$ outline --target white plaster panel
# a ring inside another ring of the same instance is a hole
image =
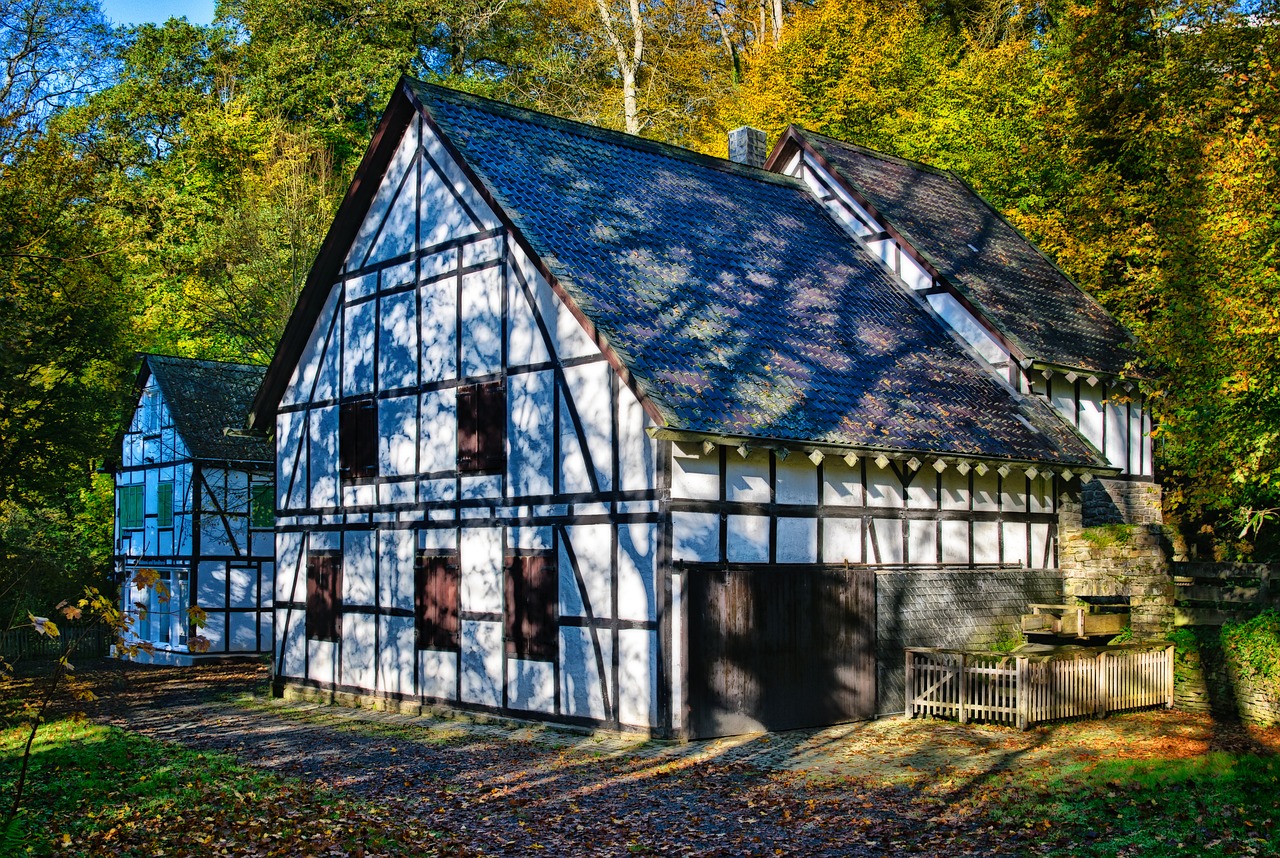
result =
[[[257,606],[258,600],[257,586],[258,580],[257,569],[240,566],[232,566],[229,571],[229,588],[230,598],[229,607],[238,608],[252,608]]]
[[[862,506],[864,502],[861,480],[861,463],[856,463],[852,468],[842,460],[833,457],[824,461],[823,482],[823,503],[838,506]]]
[[[878,558],[874,550],[870,552],[868,562],[876,562],[886,564],[899,564],[905,562],[903,555],[903,521],[895,519],[872,519],[872,535],[875,540],[875,548],[878,548]]]
[[[732,562],[743,562],[760,563],[767,562],[769,557],[769,518],[765,516],[729,515],[727,519],[727,559]]]
[[[452,527],[433,527],[431,528],[424,528],[417,531],[417,548],[424,550],[442,550],[447,551],[456,550],[458,542],[456,530]]]
[[[413,475],[417,469],[416,455],[418,447],[417,431],[418,425],[417,396],[406,396],[391,399],[379,400],[377,411],[378,423],[379,475],[388,477]]]
[[[1000,536],[998,522],[986,521],[976,521],[972,523],[973,537],[973,562],[979,564],[990,564],[1000,562],[999,540]]]
[[[380,557],[378,605],[411,611],[414,607],[414,559],[416,540],[414,532],[405,530],[383,530],[378,532]]]
[[[969,531],[970,523],[966,521],[958,521],[948,520],[941,522],[942,556],[942,562],[950,564],[966,564],[970,563],[969,548]]]
[[[336,349],[331,346],[326,349],[341,289],[334,286],[329,293],[281,398],[281,405],[287,406],[315,398],[328,398],[334,396],[337,390],[336,363],[334,359]]]
[[[636,726],[656,726],[657,700],[657,677],[655,667],[659,659],[657,635],[653,632],[639,629],[622,629],[618,634],[619,666],[618,710],[619,720],[624,724]]]
[[[806,517],[801,518],[779,517],[777,523],[777,538],[776,559],[778,563],[810,563],[817,562],[817,519]]]
[[[462,371],[465,376],[484,375],[501,370],[501,268],[495,267],[465,274],[462,285]]]
[[[441,479],[423,480],[419,481],[419,499],[423,502],[432,502],[452,500],[456,497],[456,481],[451,478],[439,478]],[[451,519],[453,514],[451,510],[432,510],[432,515],[440,514]]]
[[[560,491],[566,493],[587,493],[593,490],[587,462],[587,456],[580,442],[563,393],[559,393],[556,398],[557,405],[559,409],[560,482]]]
[[[350,396],[372,393],[374,389],[374,374],[373,357],[375,353],[375,302],[371,301],[343,308],[344,327],[342,340],[343,362],[342,372],[343,384],[343,395]]]
[[[418,287],[421,304],[420,332],[421,356],[421,376],[424,383],[451,379],[457,376],[456,344],[457,330],[457,295],[455,278],[449,278],[423,283]]]
[[[607,670],[612,661],[611,641],[608,635],[601,633],[593,640],[590,629],[561,626],[559,642],[562,686],[561,690],[562,714],[602,719],[606,716],[604,701],[608,690],[606,677],[601,677],[598,665],[603,662]],[[599,645],[599,658],[597,658],[596,641]]]
[[[508,376],[508,466],[509,491],[512,496],[547,495],[552,492],[554,401],[554,376],[551,371]]]
[[[1112,401],[1107,401],[1104,406],[1105,410],[1106,446],[1105,452],[1108,462],[1113,466],[1123,469],[1127,467],[1127,455],[1129,446],[1127,436],[1128,420],[1125,411],[1125,404]]]
[[[309,411],[309,434],[307,452],[303,455],[309,458],[310,466],[310,505],[317,507],[335,506],[339,504],[338,412],[337,406],[326,406]]]
[[[881,469],[872,463],[867,466],[867,505],[873,507],[902,507],[903,501],[901,483],[891,466]]]
[[[908,508],[925,509],[937,509],[938,503],[937,473],[930,467],[924,466],[916,473],[906,492],[906,504]]]
[[[307,653],[306,678],[317,682],[335,683],[339,681],[339,675],[337,659],[337,642],[306,639]],[[305,629],[305,616],[299,611],[298,621]]]
[[[501,613],[504,607],[502,530],[495,528],[462,528],[459,537],[460,571],[460,602],[462,611]]]
[[[229,651],[250,652],[256,652],[258,647],[257,613],[229,613],[230,628],[227,641]],[[264,638],[264,646],[269,645],[269,638]]]
[[[788,457],[785,461],[778,461],[776,468],[776,499],[779,504],[794,504],[815,505],[818,501],[818,489],[817,468],[806,456],[797,454]]]
[[[463,263],[465,268],[498,260],[503,254],[505,243],[503,234],[468,243],[464,248]]]
[[[197,604],[206,609],[215,609],[226,606],[227,564],[223,561],[200,561],[197,566]]]
[[[484,622],[462,621],[461,626],[461,689],[463,701],[497,707],[502,704],[502,676],[503,654],[502,623],[496,622]]]
[[[455,470],[457,461],[456,416],[456,392],[451,390],[424,392],[421,396],[421,435],[419,447],[420,472],[426,474]]]
[[[999,477],[993,469],[984,475],[973,474],[973,509],[977,511],[995,511],[999,509]]]
[[[389,249],[380,249],[379,256],[374,258],[370,252],[382,231],[384,221],[389,221],[402,181],[412,165],[417,148],[417,138],[416,123],[411,123],[390,161],[383,179],[346,257],[347,268],[363,267],[367,258],[374,262],[388,257]],[[396,228],[389,230],[397,235],[404,233],[404,213],[397,210],[395,220]],[[413,237],[412,216],[410,212],[408,232],[409,238]]]
[[[1059,413],[1069,425],[1076,426],[1078,418],[1078,409],[1075,394],[1075,384],[1067,381],[1063,375],[1056,375],[1048,380],[1049,401],[1055,411]]]
[[[521,285],[515,268],[509,264],[507,276],[508,292],[508,366],[516,367],[549,361],[552,357],[546,342],[539,328],[531,306]]]
[[[413,165],[409,164],[400,186],[390,206],[368,259],[367,264],[382,262],[407,254],[413,250],[416,237],[417,183]],[[415,129],[411,126],[403,145],[407,147],[415,133]],[[402,149],[397,158],[403,153],[408,158],[413,150]]]
[[[716,562],[719,558],[719,542],[720,520],[718,514],[711,513],[672,512],[672,559],[694,562]]]
[[[509,527],[509,540],[508,544],[521,549],[551,549],[553,540],[553,532],[551,527],[525,526]]]
[[[377,272],[355,277],[349,277],[343,280],[344,300],[353,300],[373,295],[377,291],[379,278]]]
[[[1127,472],[1135,474],[1146,474],[1145,463],[1142,459],[1142,419],[1141,400],[1134,400],[1129,406],[1126,436],[1128,447],[1127,456],[1128,454]]]
[[[581,423],[598,484],[602,491],[610,491],[613,485],[612,466],[613,436],[611,406],[611,369],[605,361],[573,367],[566,367],[563,371],[564,380]]]
[[[558,546],[557,557],[559,615],[565,617],[585,617],[587,613],[582,591],[577,582],[572,563],[566,547],[563,543]]]
[[[309,540],[308,550],[313,552],[326,551],[342,551],[342,533],[337,531],[312,531],[308,534]]]
[[[1003,544],[1004,554],[1002,562],[1007,563],[1017,563],[1028,564],[1027,547],[1027,524],[1023,522],[1016,522],[1004,521],[1003,526]]]
[[[937,526],[935,521],[929,520],[908,520],[907,524],[908,532],[908,561],[913,564],[933,564],[937,562]]]
[[[417,385],[417,364],[419,327],[416,316],[415,295],[411,292],[403,292],[380,298],[379,321],[381,328],[378,346],[379,389],[383,391]]]
[[[427,246],[439,243],[449,238],[462,236],[478,230],[496,227],[498,222],[484,201],[465,179],[461,171],[432,132],[423,136],[423,145],[442,173],[426,169],[424,163],[422,196],[423,244]]]
[[[375,557],[374,548],[375,534],[371,531],[347,531],[344,537],[343,550],[342,598],[344,605],[374,605],[374,571]]]
[[[719,464],[718,451],[713,450],[709,455],[702,455],[700,446],[692,444],[672,444],[672,473],[671,496],[675,498],[719,500]]]
[[[941,509],[964,510],[969,509],[969,479],[967,475],[962,475],[954,468],[949,468],[942,475]]]
[[[731,501],[761,503],[769,503],[771,494],[769,483],[769,451],[752,450],[745,460],[734,450],[730,450],[726,460],[726,498]]]
[[[303,574],[302,553],[303,535],[298,533],[276,533],[276,556],[280,571],[274,577],[274,600],[285,602],[299,601],[305,597],[305,581],[300,579]]]
[[[300,445],[304,445],[304,434],[309,424],[307,412],[285,412],[277,415],[276,422],[277,438],[276,442],[277,458],[276,505],[281,510],[305,508],[308,475],[305,449],[300,452]]]
[[[426,697],[444,700],[457,700],[457,695],[459,654],[453,651],[439,650],[421,650],[418,654],[419,664],[418,693]]]
[[[302,610],[286,609],[276,609],[276,621],[273,625],[276,630],[276,657],[274,661],[275,670],[282,675],[298,678],[304,677],[306,649],[305,628],[305,614]]]
[[[447,272],[455,272],[459,266],[460,251],[454,246],[422,257],[419,261],[419,278],[423,280],[434,279]]]
[[[1055,559],[1050,551],[1049,524],[1045,523],[1033,523],[1029,525],[1030,530],[1032,555],[1028,564],[1034,568],[1056,568]]]
[[[1096,447],[1101,450],[1103,446],[1103,433],[1104,419],[1102,409],[1102,388],[1101,384],[1091,386],[1083,380],[1080,384],[1080,397],[1079,430],[1082,435]]]
[[[583,580],[594,616],[607,619],[613,616],[611,581],[612,538],[610,525],[584,525],[565,528],[570,548],[576,558],[579,572]]]
[[[375,648],[375,616],[363,613],[345,612],[342,618],[342,646],[340,650],[341,666],[341,683],[371,690],[375,687],[375,666],[377,655]]]
[[[957,333],[974,348],[983,359],[992,364],[1004,363],[1008,358],[1008,353],[954,297],[946,293],[938,293],[928,296],[929,303],[943,320]]]
[[[513,659],[508,662],[508,704],[510,708],[547,714],[555,714],[555,667],[553,663]]]
[[[413,617],[395,617],[381,616],[376,619],[379,625],[378,672],[377,690],[386,693],[410,695],[414,693],[415,624]]]
[[[205,626],[197,631],[208,641],[210,652],[228,652],[229,641],[226,632],[226,622],[227,614],[214,612],[208,615]],[[158,612],[152,615],[154,622],[168,622],[170,617],[162,617]]]
[[[377,501],[377,487],[374,483],[358,485],[341,485],[342,506],[347,507],[374,506]]]
[[[623,523],[618,525],[618,613],[621,620],[656,620],[656,557],[657,525],[650,523]]]
[[[823,521],[823,562],[830,563],[848,562],[859,563],[863,561],[862,546],[862,520],[858,518],[828,518]]]
[[[1025,512],[1027,508],[1027,481],[1024,474],[1018,471],[1013,471],[1008,478],[1002,481],[1001,507],[1004,511]]]
[[[557,355],[560,359],[583,357],[599,354],[599,350],[588,336],[582,325],[562,302],[547,289],[548,294],[551,294],[555,309],[554,313],[546,316],[554,325]]]

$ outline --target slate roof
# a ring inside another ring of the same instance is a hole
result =
[[[966,298],[981,309],[992,324],[1028,358],[1050,364],[1118,375],[1133,357],[1130,334],[957,175],[797,128],[795,132],[822,156],[855,193],[870,202],[878,214]]]
[[[266,371],[266,367],[148,354],[143,356],[145,373],[149,372],[157,381],[178,432],[194,458],[237,462],[274,463],[273,445],[264,437],[227,436],[224,432],[225,427],[243,428],[252,402]]]
[[[1020,398],[992,378],[917,301],[844,234],[802,184],[786,177],[409,80],[405,84],[532,249],[601,333],[670,427],[699,433],[1106,467],[1097,454],[1040,401]]]

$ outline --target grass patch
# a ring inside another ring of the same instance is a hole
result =
[[[273,856],[344,854],[362,856],[465,854],[451,835],[411,821],[403,808],[354,800],[324,788],[260,772],[240,765],[226,755],[196,752],[109,727],[67,720],[42,726],[34,749],[28,796],[21,816],[25,855],[128,856],[238,854]],[[11,729],[0,734],[0,795],[10,796],[20,762],[22,731]]]
[[[1096,548],[1103,549],[1116,545],[1128,545],[1135,529],[1133,525],[1123,524],[1110,524],[1085,528],[1080,531],[1080,537]]]
[[[1217,752],[1194,758],[1167,760],[1109,760],[1064,766],[1039,783],[1014,787],[1011,783],[1000,784],[993,811],[1004,823],[1042,831],[1046,856],[1089,858],[1189,856],[1280,855],[1280,835],[1275,824],[1280,815],[1280,758]]]

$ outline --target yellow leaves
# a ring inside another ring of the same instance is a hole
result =
[[[30,623],[37,633],[52,638],[59,638],[60,632],[56,624],[51,620],[45,617],[39,617],[28,611]]]

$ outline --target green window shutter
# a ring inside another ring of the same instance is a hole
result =
[[[253,484],[251,492],[251,526],[257,528],[273,528],[275,524],[275,488],[273,483]]]
[[[173,482],[162,482],[158,484],[157,503],[158,528],[171,528],[173,524],[173,510],[174,488]]]
[[[144,527],[144,485],[131,485],[120,487],[120,516],[122,529],[137,529]]]

